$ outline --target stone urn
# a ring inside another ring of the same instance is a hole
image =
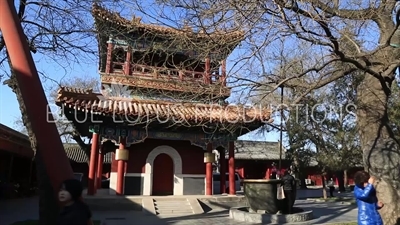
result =
[[[243,182],[244,189],[244,193],[248,201],[249,205],[252,210],[256,212],[261,211],[265,211],[265,213],[276,214],[281,208],[281,201],[277,199],[277,189],[281,182],[280,180],[274,179],[269,180],[263,179],[244,179]]]

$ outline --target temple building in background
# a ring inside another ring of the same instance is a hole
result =
[[[101,174],[102,156],[111,153],[110,194],[125,195],[213,195],[213,165],[215,157],[212,150],[218,149],[221,161],[220,174],[228,173],[229,185],[225,188],[225,176],[221,176],[221,193],[235,194],[235,141],[240,136],[257,129],[270,121],[271,109],[230,105],[225,101],[230,95],[230,89],[226,84],[226,59],[244,37],[243,31],[235,31],[207,33],[202,31],[196,32],[187,27],[180,29],[142,23],[141,18],[126,19],[95,4],[92,11],[98,33],[97,37],[99,49],[99,72],[103,89],[101,93],[69,87],[59,89],[57,103],[62,109],[65,116],[71,121],[82,136],[91,138],[92,146],[88,176],[88,195],[94,195],[96,191],[96,178]]]

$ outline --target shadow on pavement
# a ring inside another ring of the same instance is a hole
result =
[[[102,220],[102,225],[132,225],[136,224],[140,225],[145,224],[157,225],[172,224],[178,225],[199,224],[212,224],[216,225],[221,224],[227,225],[232,224],[251,224],[235,221],[229,219],[229,209],[233,205],[228,205],[223,202],[199,202],[205,212],[203,214],[185,215],[176,215],[172,214],[167,216],[159,215],[153,215],[155,214],[142,208],[142,198],[131,198],[123,196],[113,196],[89,197],[85,196],[83,200],[89,204],[93,212],[93,220]],[[319,224],[331,222],[345,222],[356,220],[356,213],[350,213],[357,208],[353,205],[342,205],[338,203],[317,203],[312,201],[300,200],[296,200],[296,206],[308,210],[313,210],[315,219],[307,223],[310,224]],[[38,219],[38,197],[0,201],[0,225],[7,225],[19,221],[33,219]]]

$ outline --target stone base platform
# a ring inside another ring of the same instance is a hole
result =
[[[313,211],[305,211],[297,213],[291,214],[266,214],[251,212],[249,212],[248,207],[232,207],[229,213],[229,217],[234,220],[243,222],[254,223],[270,224],[271,223],[276,224],[289,223],[303,222],[308,221],[313,219]]]

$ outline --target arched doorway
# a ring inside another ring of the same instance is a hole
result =
[[[153,149],[149,154],[146,159],[145,172],[143,187],[143,195],[149,196],[152,195],[153,186],[154,164],[155,159],[158,155],[162,154],[166,154],[172,158],[173,164],[173,195],[183,195],[183,190],[182,169],[182,159],[179,153],[173,148],[164,144]]]
[[[174,193],[174,164],[172,158],[168,155],[164,153],[162,153],[157,156],[154,160],[153,167],[153,180],[152,195],[173,195]]]

